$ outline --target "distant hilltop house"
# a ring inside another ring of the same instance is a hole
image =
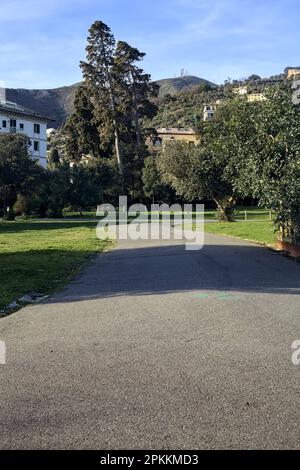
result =
[[[216,106],[212,104],[205,104],[204,107],[203,116],[203,120],[205,121],[209,121],[213,119],[216,108]]]
[[[157,131],[157,136],[155,137],[154,146],[163,146],[167,143],[171,141],[177,141],[186,142],[190,145],[198,145],[200,142],[200,138],[193,129],[181,128],[159,128],[155,130]]]
[[[265,95],[262,93],[252,93],[247,95],[247,100],[250,102],[265,101],[267,99]]]
[[[264,101],[268,98],[262,93],[249,93],[249,95],[246,87],[237,87],[233,89],[233,93],[238,94],[249,102],[255,102]],[[224,100],[218,100],[213,103],[208,104],[204,104],[203,113],[203,120],[205,121],[209,121],[213,119],[215,113],[218,106],[224,102]]]
[[[215,112],[217,108],[223,101],[222,100],[218,100],[214,102],[216,103],[210,104],[206,104],[204,105],[203,116],[203,120],[205,121],[209,121],[213,119]]]
[[[13,102],[5,101],[0,100],[0,134],[25,134],[30,140],[31,144],[29,150],[32,158],[45,168],[47,167],[47,126],[51,119],[42,116]]]
[[[232,90],[234,94],[246,97],[249,102],[262,101],[266,100],[266,98],[264,94],[262,93],[249,93],[248,90],[247,86],[238,86],[240,87],[236,87]]]
[[[285,70],[285,71],[287,78],[287,79],[291,79],[300,78],[300,67],[290,68],[292,67],[287,67]]]
[[[241,86],[233,88],[233,93],[241,95],[246,95],[248,94],[248,90],[246,86]]]

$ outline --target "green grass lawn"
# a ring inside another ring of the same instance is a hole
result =
[[[217,223],[209,223],[205,224],[205,231],[211,233],[233,236],[248,240],[270,245],[274,245],[276,237],[274,230],[274,226],[272,222],[268,221],[264,221],[258,222],[250,221],[248,222]]]
[[[0,222],[0,310],[14,300],[30,292],[47,293],[63,285],[76,272],[89,257],[107,247],[107,242],[96,239],[95,222],[39,222],[34,220],[18,222]]]

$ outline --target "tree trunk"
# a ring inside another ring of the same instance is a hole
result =
[[[115,102],[115,98],[113,93],[113,89],[111,76],[110,71],[108,65],[106,65],[106,74],[108,82],[109,88],[109,93],[111,104],[111,108],[113,116],[113,122],[115,142],[115,146],[118,165],[122,183],[122,187],[124,184],[124,179],[123,164],[120,146],[120,140],[118,124],[117,119],[116,107]]]
[[[137,103],[137,98],[136,94],[135,81],[132,71],[131,70],[132,88],[132,95],[134,114],[134,118],[136,134],[137,146],[140,147],[141,143],[142,143],[140,125],[139,120],[139,115]]]
[[[237,199],[235,196],[231,196],[226,198],[221,199],[217,198],[214,198],[214,202],[217,204],[218,212],[219,210],[218,217],[219,221],[222,222],[233,222],[234,220],[234,209]]]
[[[117,159],[120,175],[123,180],[124,171],[123,173],[123,165],[120,147],[120,142],[119,131],[116,122],[114,118],[114,128],[115,146]]]
[[[113,95],[112,88],[111,84],[109,79],[109,81],[111,105],[113,116],[113,123],[114,131],[115,145],[117,160],[119,168],[120,175],[123,181],[123,165],[121,152],[120,147],[120,139],[118,125],[116,117],[116,113],[115,100]]]

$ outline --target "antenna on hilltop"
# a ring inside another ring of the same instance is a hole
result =
[[[187,76],[188,74],[188,70],[183,68],[182,68],[180,72],[180,76],[183,77]]]

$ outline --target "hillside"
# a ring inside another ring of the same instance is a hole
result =
[[[159,111],[156,117],[152,121],[147,123],[150,127],[154,126],[156,127],[165,126],[194,127],[202,119],[203,111],[203,104],[213,102],[218,99],[223,99],[230,94],[233,87],[240,85],[247,85],[249,92],[261,92],[270,86],[280,83],[286,80],[285,73],[267,78],[261,78],[256,75],[252,75],[248,79],[240,80],[234,80],[223,85],[218,86],[204,79],[193,76],[186,76],[175,78],[165,79],[157,81],[160,86],[159,98],[155,99],[158,105]],[[7,99],[31,109],[43,115],[48,116],[54,120],[50,127],[57,127],[61,126],[72,111],[74,98],[78,84],[55,89],[43,90],[7,89]]]
[[[15,102],[36,112],[43,115],[48,116],[55,121],[50,125],[57,128],[64,122],[73,109],[73,102],[78,84],[73,85],[54,89],[39,90],[17,89],[6,89],[6,96],[7,100]],[[160,86],[160,97],[169,94],[174,95],[179,92],[190,89],[202,83],[211,83],[206,80],[193,76],[186,76],[177,78],[159,80],[157,82]]]
[[[160,90],[159,95],[164,96],[167,94],[174,95],[181,91],[185,91],[203,83],[208,84],[212,87],[216,85],[202,78],[186,75],[188,76],[184,76],[175,78],[163,79],[155,82],[160,85]]]
[[[44,90],[11,89],[6,89],[6,99],[9,101],[15,102],[40,114],[55,119],[51,126],[58,127],[64,122],[67,117],[72,111],[75,94],[78,84],[75,85],[54,89]]]
[[[287,77],[283,74],[278,75],[266,78],[261,78],[257,75],[253,75],[246,79],[242,80],[238,80],[228,81],[224,84],[217,86],[208,86],[204,87],[200,86],[195,87],[191,86],[186,88],[174,95],[167,94],[161,97],[157,100],[158,108],[158,113],[152,120],[146,122],[146,127],[188,127],[197,128],[203,118],[203,112],[204,104],[213,103],[218,100],[223,100],[234,96],[233,89],[238,86],[246,86],[249,93],[258,93],[263,92],[271,86],[275,86],[284,83]]]

